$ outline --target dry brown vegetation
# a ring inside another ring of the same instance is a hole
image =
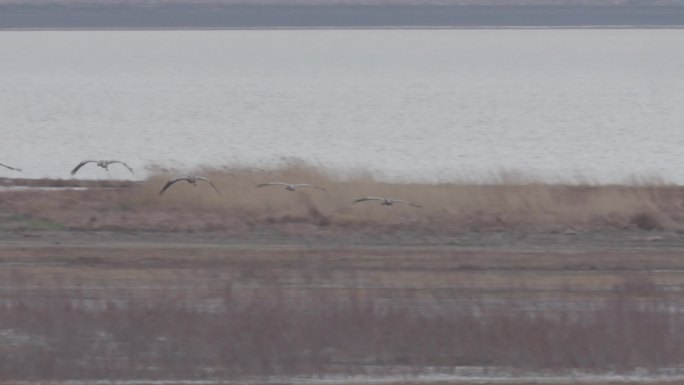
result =
[[[222,192],[220,196],[201,181],[196,187],[180,181],[160,197],[159,190],[176,173],[157,171],[142,182],[2,181],[1,185],[87,188],[79,190],[7,190],[0,193],[0,381],[129,380],[226,380],[303,375],[456,373],[465,366],[514,375],[523,373],[618,372],[677,370],[684,361],[684,261],[681,257],[684,244],[677,232],[684,223],[684,188],[659,182],[618,185],[550,184],[506,173],[487,183],[466,180],[447,184],[392,183],[379,181],[368,175],[339,175],[295,162],[279,169],[202,169],[191,173],[209,177]],[[403,206],[383,207],[377,202],[351,203],[363,195],[386,196],[418,202],[426,208]],[[283,187],[255,188],[258,183],[275,181],[315,183],[329,190],[286,191]],[[646,234],[647,230],[675,230]]]
[[[653,383],[649,375],[664,369],[675,370],[684,359],[683,314],[684,263],[678,250],[601,250],[519,251],[508,247],[476,249],[428,245],[419,246],[243,244],[221,243],[205,234],[150,234],[131,238],[123,232],[99,236],[86,232],[64,232],[60,235],[22,232],[0,247],[0,380],[34,382],[80,380],[232,380],[284,376],[283,384],[289,376],[364,375],[456,373],[468,366],[480,372],[479,384],[486,375],[567,375],[572,369],[587,373],[631,373],[639,367],[646,383]]]
[[[48,289],[34,286],[30,277],[16,270],[9,280],[12,289],[3,293],[0,309],[0,372],[4,381],[14,380],[133,379],[163,380],[263,378],[270,375],[385,374],[401,371],[410,375],[467,366],[563,373],[570,370],[623,372],[641,368],[648,372],[679,365],[684,359],[684,317],[680,311],[681,303],[661,296],[656,285],[647,280],[627,280],[596,302],[579,307],[571,301],[555,301],[553,306],[530,309],[523,300],[505,299],[494,306],[489,302],[471,298],[441,298],[436,291],[389,301],[357,287],[344,292],[309,290],[294,297],[280,283],[251,289],[236,289],[232,281],[197,287],[180,285],[159,293],[124,292],[102,283],[91,285],[69,280]]]
[[[5,216],[5,228],[21,228],[27,220],[45,220],[62,227],[76,229],[116,229],[162,231],[209,231],[242,232],[265,226],[304,232],[313,230],[368,229],[375,231],[410,230],[434,234],[451,234],[463,231],[496,230],[573,231],[587,229],[602,229],[681,230],[684,226],[684,188],[659,182],[618,185],[574,184],[551,184],[505,173],[487,183],[472,181],[439,184],[397,183],[380,182],[367,175],[335,176],[333,172],[294,162],[279,169],[270,170],[229,168],[195,170],[196,174],[208,176],[223,193],[219,196],[201,182],[195,187],[183,182],[178,183],[160,197],[158,192],[168,179],[179,174],[157,171],[144,182],[131,183],[120,188],[79,191],[10,191],[2,193],[0,211]],[[386,196],[418,202],[426,208],[421,209],[405,206],[383,207],[376,202],[353,204],[354,200],[365,195]],[[278,187],[256,188],[256,184],[268,181],[307,182],[324,186],[328,193],[317,190],[301,190],[293,193]],[[64,185],[62,180],[53,183]]]

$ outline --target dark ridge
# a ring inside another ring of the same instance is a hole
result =
[[[678,27],[684,26],[684,6],[622,6],[616,7],[578,6],[405,6],[323,5],[318,6],[302,5],[67,5],[0,5],[0,29],[168,29],[319,28],[447,27],[460,28],[497,27]]]

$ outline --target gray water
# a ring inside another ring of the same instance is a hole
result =
[[[466,177],[480,179],[511,171],[552,180],[587,179],[605,183],[657,177],[684,184],[684,30],[536,30],[323,30],[233,31],[0,31],[0,162],[25,169],[22,174],[0,168],[0,176],[68,178],[70,170],[82,159],[122,159],[138,170],[134,178],[145,177],[145,167],[154,164],[184,171],[200,165],[273,167],[294,157],[339,171],[341,175],[366,170],[385,180],[448,181]],[[78,176],[88,178],[130,178],[127,170],[113,166],[109,173],[91,165],[82,169]]]

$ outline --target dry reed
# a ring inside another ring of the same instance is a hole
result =
[[[471,181],[435,184],[381,182],[366,174],[338,176],[331,171],[296,162],[275,169],[225,168],[199,169],[192,172],[209,177],[221,191],[220,196],[200,181],[196,187],[180,181],[160,197],[159,192],[168,179],[179,174],[155,169],[147,180],[122,189],[96,189],[85,191],[38,191],[4,192],[0,207],[0,213],[46,219],[70,228],[85,229],[123,229],[163,231],[248,231],[260,226],[284,225],[306,231],[316,228],[340,229],[372,227],[384,231],[407,229],[429,233],[450,233],[473,230],[531,230],[554,231],[607,228],[611,229],[680,230],[684,224],[684,188],[657,182],[627,185],[551,184],[533,180],[516,174],[505,173],[487,183]],[[306,182],[324,186],[328,193],[313,189],[290,192],[280,187],[255,188],[257,184],[271,181]],[[417,202],[426,208],[421,209],[400,205],[385,207],[376,202],[353,203],[355,199],[368,195],[385,196]]]

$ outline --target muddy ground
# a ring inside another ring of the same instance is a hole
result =
[[[429,237],[407,233],[381,236],[354,233],[329,235],[324,232],[294,237],[264,230],[259,233],[229,236],[218,233],[158,233],[83,231],[21,231],[0,233],[0,275],[5,283],[17,274],[39,286],[70,280],[107,282],[107,287],[119,286],[123,289],[152,290],[190,285],[222,285],[229,281],[234,287],[280,286],[298,290],[343,290],[350,287],[398,296],[422,292],[444,296],[492,297],[526,293],[535,297],[564,297],[569,295],[593,298],[618,285],[652,284],[676,296],[684,286],[684,235],[666,232],[592,232],[568,234],[531,233],[468,233],[446,237]]]

